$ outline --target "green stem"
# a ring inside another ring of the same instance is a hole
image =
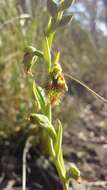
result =
[[[66,174],[63,169],[61,165],[61,164],[60,160],[54,159],[53,160],[55,165],[57,169],[59,177],[63,186],[63,190],[69,190],[69,187],[67,182],[66,181]]]
[[[55,151],[54,145],[54,141],[48,136],[48,143],[47,141],[48,145],[47,145],[49,148],[49,153],[53,160],[54,165],[55,165],[60,179],[63,187],[63,190],[69,190],[69,185],[67,181],[66,180],[66,172],[64,163],[63,159],[62,150],[60,152],[59,158],[57,158]],[[52,27],[52,18],[50,18],[49,21],[48,26],[46,30],[46,33],[45,33],[47,37],[49,45],[50,51],[51,51],[52,46],[53,42],[54,34],[55,36],[55,32],[56,31],[52,30],[53,25]],[[48,110],[48,111],[49,112],[45,113],[50,121],[51,123],[52,121],[52,109],[50,104]],[[56,24],[58,24],[58,23],[61,19],[63,15],[63,11],[61,11],[57,16],[57,20]],[[63,1],[65,0],[61,0],[61,2]]]
[[[69,190],[69,185],[66,181],[66,172],[64,164],[62,155],[62,151],[61,151],[59,159],[58,160],[55,154],[54,148],[54,144],[51,138],[49,137],[48,143],[49,147],[49,151],[54,163],[54,165],[55,165],[60,179],[63,187],[63,190]],[[52,116],[51,112],[52,114],[51,104],[49,109],[50,115],[49,113],[48,117],[51,122],[52,118],[51,119]]]
[[[53,143],[50,138],[48,142],[49,144],[50,154],[53,160],[54,165],[55,165],[60,179],[63,187],[63,190],[69,190],[69,185],[66,181],[66,173],[63,169],[62,165],[61,164],[60,159],[58,160],[57,158],[56,160],[55,153],[53,147]]]

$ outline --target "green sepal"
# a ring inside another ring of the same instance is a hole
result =
[[[56,1],[54,0],[47,0],[47,8],[51,16],[54,17],[58,12],[58,5]]]
[[[42,114],[38,114],[32,113],[30,117],[31,119],[32,121],[33,119],[33,123],[40,125],[43,129],[45,129],[48,134],[53,140],[54,142],[56,139],[56,134],[55,130],[53,126],[49,120],[48,117]]]
[[[38,106],[39,110],[40,109],[43,113],[45,109],[46,101],[44,91],[42,88],[37,86],[34,80],[33,82],[33,92],[35,96]]]
[[[64,0],[64,1],[60,3],[59,7],[59,11],[63,11],[67,9],[73,4],[75,0]]]
[[[48,71],[50,71],[51,65],[51,54],[49,44],[48,39],[49,38],[45,37],[43,43],[43,49],[44,59],[47,65]]]

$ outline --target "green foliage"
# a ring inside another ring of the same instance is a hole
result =
[[[58,121],[58,125],[57,128],[58,126],[57,133],[57,138],[55,146],[55,152],[58,160],[59,160],[61,151],[62,149],[62,132],[63,128],[62,130],[62,125],[59,119]]]
[[[40,110],[44,113],[46,105],[46,101],[44,93],[44,90],[40,87],[36,85],[35,80],[33,83],[33,90],[37,103],[39,111]]]

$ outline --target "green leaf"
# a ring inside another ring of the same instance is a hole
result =
[[[58,25],[58,27],[62,27],[70,23],[73,17],[73,15],[71,14],[67,14],[63,15],[61,20]]]
[[[65,0],[60,4],[59,9],[61,11],[68,9],[72,4],[73,4],[75,0]]]
[[[52,112],[51,108],[51,104],[49,102],[46,107],[46,115],[51,122],[52,118],[52,113],[50,112]]]
[[[59,159],[60,153],[61,153],[62,145],[62,125],[60,121],[61,120],[58,120],[58,124],[57,135],[55,147],[55,151],[57,159]]]
[[[56,137],[56,133],[54,128],[50,121],[49,121],[48,117],[42,114],[31,114],[31,118],[32,118],[34,122],[35,120],[35,124],[39,124],[43,129],[45,129],[49,136],[55,141]]]
[[[58,5],[56,1],[54,0],[47,0],[47,8],[52,17],[54,17],[58,12]]]
[[[51,54],[49,44],[48,39],[46,36],[43,42],[43,49],[44,59],[47,65],[48,69],[48,71],[50,71],[51,65]]]
[[[45,96],[44,92],[42,88],[37,86],[36,85],[35,81],[33,81],[33,90],[38,106],[38,108],[42,110],[44,113],[46,103]]]

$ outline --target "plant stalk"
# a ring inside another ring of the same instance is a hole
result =
[[[54,147],[54,145],[52,140],[49,136],[49,141],[48,142],[50,154],[53,160],[54,165],[55,165],[60,179],[63,187],[63,190],[69,190],[69,187],[67,182],[66,181],[66,172],[64,164],[61,160],[62,160],[62,151],[61,151],[59,159],[58,160],[55,154]],[[52,115],[52,109],[50,105],[50,114],[48,115],[51,115],[51,117],[48,117],[51,122],[52,118],[51,120]]]

